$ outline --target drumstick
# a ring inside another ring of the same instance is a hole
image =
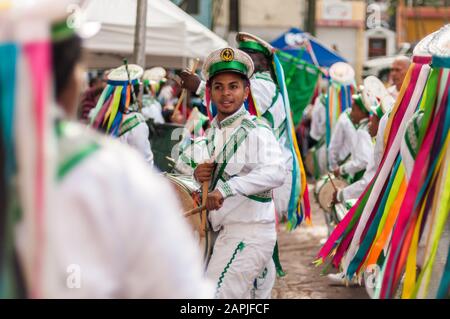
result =
[[[336,192],[338,192],[338,189],[335,185],[332,179],[332,178],[329,173],[327,173],[333,187]]]
[[[179,99],[173,113],[174,114],[177,112],[181,105],[181,104],[186,96],[187,94],[187,89],[183,89]],[[196,58],[192,67],[191,72],[194,73],[197,68],[197,67],[199,63],[199,58]]]
[[[206,203],[208,195],[209,185],[209,181],[205,181],[202,185],[202,208],[201,223],[201,235],[204,235],[206,231],[206,218],[207,220],[206,211]]]
[[[201,207],[197,207],[185,212],[183,216],[186,217],[188,217],[195,214],[199,213],[207,207],[205,206],[199,206]]]

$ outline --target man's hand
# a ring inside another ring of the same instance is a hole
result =
[[[198,182],[202,183],[211,180],[212,174],[215,164],[213,163],[204,163],[198,165],[194,172],[194,176]]]
[[[224,200],[224,199],[220,191],[218,190],[214,190],[213,192],[209,193],[207,199],[206,206],[208,210],[216,210],[221,208],[223,204]]]
[[[336,204],[340,202],[339,201],[337,197],[337,191],[334,191],[333,196],[332,204]]]
[[[181,84],[180,82],[181,87],[195,93],[200,85],[201,81],[198,75],[194,73],[187,69],[181,71],[180,75],[179,75],[181,79]]]
[[[340,175],[340,168],[338,167],[335,169],[334,169],[333,173],[335,177],[339,177]]]

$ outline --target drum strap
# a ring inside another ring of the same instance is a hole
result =
[[[349,153],[343,160],[339,161],[338,160],[338,165],[340,166],[346,163],[351,157],[351,153]]]
[[[214,190],[219,180],[224,174],[225,169],[228,163],[228,161],[237,151],[240,145],[244,142],[248,135],[249,131],[242,126],[237,129],[235,133],[231,136],[219,154],[216,159],[216,163],[221,165],[217,165],[213,173],[212,183],[210,185],[210,190]]]

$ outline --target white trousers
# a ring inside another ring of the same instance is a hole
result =
[[[216,298],[227,299],[269,298],[275,281],[275,268],[272,259],[273,252],[276,241],[276,231],[274,222],[269,224],[241,224],[225,225],[220,231],[215,243],[213,252],[207,270],[207,277],[216,284]]]

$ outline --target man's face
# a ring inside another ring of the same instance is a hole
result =
[[[398,90],[400,90],[402,84],[407,72],[409,65],[407,61],[401,60],[397,60],[393,62],[391,70],[391,77],[393,82],[397,89]]]
[[[225,117],[230,115],[236,112],[242,105],[244,101],[248,96],[249,92],[249,89],[246,85],[244,88],[244,81],[239,75],[234,73],[229,72],[219,74],[214,77],[211,84],[211,97],[212,101],[217,107],[218,113]]]
[[[351,109],[350,116],[351,120],[355,125],[360,123],[359,122],[364,118],[369,116],[367,114],[361,110],[359,106],[353,101],[352,107]]]
[[[369,133],[371,137],[375,137],[377,135],[379,124],[379,120],[380,120],[377,115],[376,116],[375,114],[370,117],[368,127]]]

